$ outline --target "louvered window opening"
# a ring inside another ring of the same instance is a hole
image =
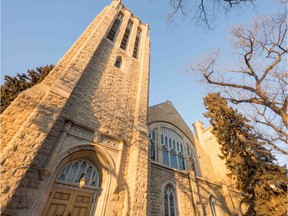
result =
[[[141,31],[139,30],[138,29],[135,42],[134,46],[133,55],[134,58],[138,58],[139,47],[140,43]]]
[[[132,25],[132,22],[129,22],[126,29],[123,37],[121,43],[120,48],[124,50],[126,50],[126,49],[128,42],[130,34],[132,27],[133,23]]]
[[[113,42],[114,42],[115,37],[121,23],[123,17],[120,13],[114,22],[108,34],[107,33],[107,38]]]

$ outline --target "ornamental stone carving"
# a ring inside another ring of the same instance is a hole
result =
[[[120,141],[115,140],[108,137],[101,135],[103,136],[99,136],[97,142],[101,145],[108,146],[106,147],[112,148],[116,150],[118,150],[119,149]]]
[[[69,134],[73,135],[80,138],[87,140],[92,142],[93,141],[94,133],[94,132],[84,128],[74,125],[73,124],[69,131]]]

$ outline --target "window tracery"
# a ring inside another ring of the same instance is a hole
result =
[[[164,128],[161,128],[161,141],[163,156],[163,164],[180,170],[184,170],[185,168],[184,157],[183,144],[183,140],[181,136],[179,135],[174,131],[170,129],[166,128],[162,127]]]
[[[165,216],[175,216],[177,215],[176,206],[176,200],[175,193],[173,189],[170,185],[167,185],[164,190],[164,198],[165,212]]]
[[[90,162],[86,160],[77,160],[69,163],[62,168],[58,174],[56,181],[69,184],[79,183],[82,178],[85,178],[86,182],[86,185],[97,188],[99,184],[99,173],[95,166]]]

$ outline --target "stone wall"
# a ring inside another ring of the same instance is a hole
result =
[[[175,187],[176,190],[178,215],[185,216],[190,216],[195,215],[195,210],[193,206],[193,201],[190,184],[189,178],[185,171],[183,172],[163,166],[154,162],[151,162],[151,175],[149,183],[150,185],[150,206],[151,216],[165,215],[164,204],[164,187],[169,184]]]
[[[202,161],[200,161],[201,164],[205,164],[205,161],[209,161],[209,166],[203,167],[203,177],[212,181],[220,183],[220,182],[228,186],[229,187],[235,187],[235,182],[230,178],[227,175],[229,172],[225,164],[225,160],[222,159],[218,156],[221,155],[220,147],[215,136],[211,133],[212,127],[204,128],[203,122],[198,121],[193,124],[198,143],[198,148],[202,155],[205,155],[205,160],[203,156]]]
[[[87,128],[96,134],[109,136],[124,143],[121,155],[121,161],[114,161],[114,163],[119,162],[119,176],[117,176],[118,186],[111,196],[110,203],[117,210],[108,215],[121,215],[120,208],[125,216],[129,211],[134,215],[145,215],[147,207],[147,180],[148,165],[142,166],[148,159],[148,139],[146,121],[147,112],[150,45],[148,34],[148,26],[143,24],[117,1],[113,1],[111,5],[107,7],[101,12],[50,73],[42,83],[20,94],[7,110],[3,113],[1,126],[4,130],[1,147],[2,151],[1,172],[2,181],[1,194],[1,203],[4,211],[2,215],[33,215],[37,209],[49,182],[53,173],[42,176],[43,172],[61,152],[63,141],[61,137],[68,120],[81,127]],[[115,17],[120,9],[125,15],[120,30],[117,34],[117,40],[113,43],[104,37],[111,26]],[[134,24],[127,52],[118,48],[129,19],[133,19]],[[138,27],[142,28],[142,33],[140,51],[138,60],[131,57]],[[113,67],[117,55],[122,55],[123,63],[121,69]],[[89,143],[97,145],[98,140],[93,140]],[[109,155],[115,160],[114,155]]]

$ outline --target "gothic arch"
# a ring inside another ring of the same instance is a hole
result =
[[[45,179],[45,184],[44,193],[42,194],[40,203],[38,207],[37,212],[41,215],[45,207],[45,203],[48,199],[51,192],[53,188],[54,183],[58,174],[63,167],[69,163],[76,160],[84,159],[89,161],[93,163],[99,172],[100,178],[99,182],[100,182],[97,193],[97,198],[93,200],[92,206],[92,210],[93,214],[98,215],[105,215],[106,207],[108,203],[110,194],[113,192],[113,179],[117,179],[116,173],[115,166],[114,162],[110,156],[101,146],[93,144],[79,144],[68,149],[57,155],[53,161],[51,160],[44,170],[45,173],[49,173]],[[97,209],[94,208],[97,201]]]
[[[176,216],[180,215],[179,214],[179,207],[178,207],[179,205],[178,200],[180,199],[178,199],[176,183],[173,181],[169,179],[165,181],[164,181],[161,186],[161,203],[160,210],[162,214],[160,215],[165,215],[165,199],[164,201],[165,194],[165,190],[167,187],[171,187],[174,193],[175,199],[175,208]]]

